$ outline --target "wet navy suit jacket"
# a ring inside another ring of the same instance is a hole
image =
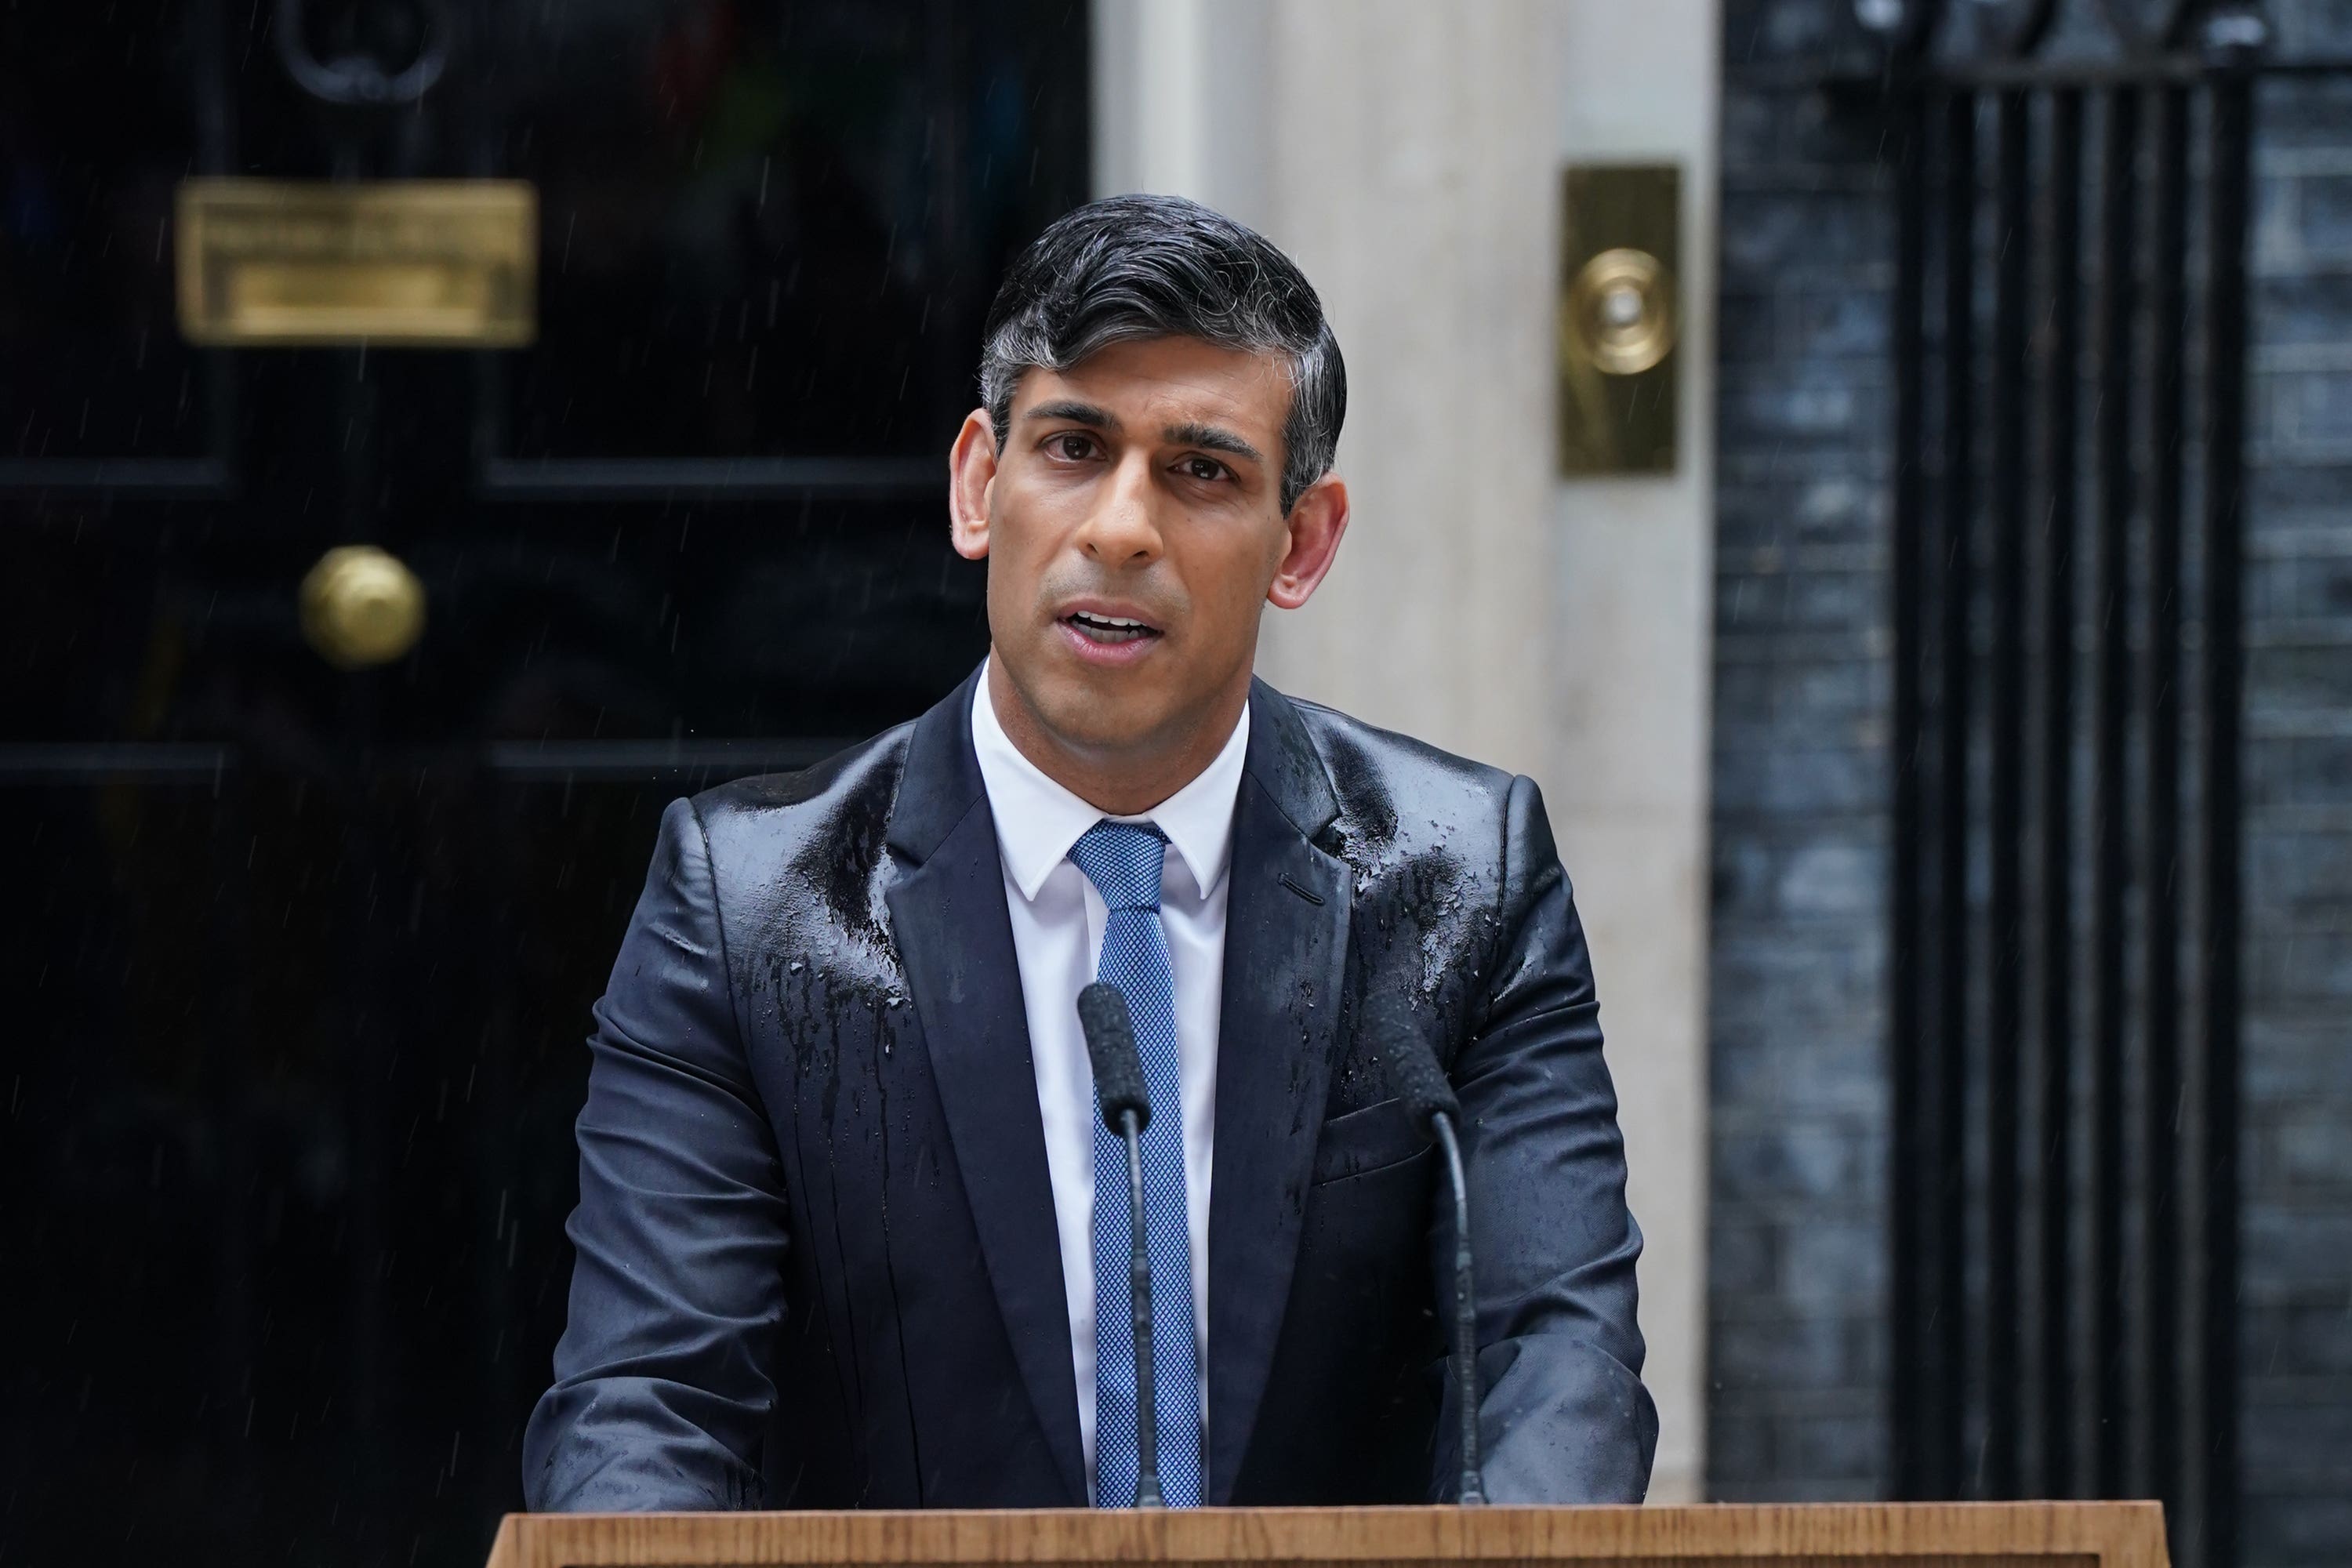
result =
[[[1087,1503],[1064,1276],[997,838],[971,743],[970,682],[924,716],[796,775],[737,783],[673,805],[597,1017],[581,1151],[569,1323],[524,1442],[525,1492],[533,1510],[1080,1506]],[[1447,1227],[1433,1151],[1391,1093],[1383,1042],[1357,1028],[1370,995],[1411,995],[1461,1096],[1478,1267],[1482,1441],[1496,1500],[1638,1501],[1648,1479],[1657,1418],[1639,1378],[1634,1226],[1585,942],[1536,786],[1256,685],[1234,830],[1209,1229],[1205,1500],[1213,1504],[1418,1501],[1444,1495],[1454,1469],[1435,1282]]]

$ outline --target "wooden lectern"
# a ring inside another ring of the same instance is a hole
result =
[[[1270,1563],[1291,1568],[1427,1568],[1454,1563],[1523,1568],[1547,1563],[1688,1568],[1715,1564],[1779,1564],[1806,1568],[2168,1568],[2159,1505],[2153,1503],[2035,1502],[1989,1504],[1738,1505],[1640,1508],[1393,1508],[683,1514],[509,1515],[501,1524],[488,1568],[981,1568],[985,1565]]]

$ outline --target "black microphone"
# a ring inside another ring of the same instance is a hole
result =
[[[1459,1414],[1461,1469],[1458,1500],[1463,1505],[1486,1503],[1479,1445],[1475,1285],[1465,1174],[1458,1138],[1459,1103],[1410,1006],[1400,998],[1380,995],[1369,1004],[1368,1027],[1390,1053],[1391,1084],[1415,1121],[1430,1132],[1442,1149],[1454,1206],[1454,1261],[1452,1374]]]
[[[1127,1155],[1130,1219],[1130,1290],[1137,1389],[1139,1470],[1136,1507],[1165,1507],[1157,1470],[1157,1426],[1152,1348],[1152,1304],[1150,1262],[1147,1241],[1144,1189],[1139,1139],[1151,1116],[1147,1085],[1135,1042],[1129,1009],[1120,990],[1099,981],[1082,989],[1076,1007],[1091,1062],[1100,1113],[1108,1129],[1124,1141]]]

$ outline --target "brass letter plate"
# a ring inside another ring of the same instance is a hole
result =
[[[1557,358],[1559,469],[1564,476],[1671,472],[1676,462],[1678,297],[1680,172],[1675,164],[1570,165],[1563,178],[1562,264],[1558,305]]]
[[[524,182],[473,181],[336,184],[205,178],[184,181],[176,191],[178,320],[188,341],[209,346],[367,345],[439,347],[509,347],[530,343],[534,334],[538,229],[535,189]]]

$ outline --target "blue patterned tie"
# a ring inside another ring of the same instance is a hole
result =
[[[1102,821],[1082,835],[1068,855],[1100,892],[1109,911],[1096,978],[1117,986],[1129,1005],[1152,1111],[1141,1144],[1147,1244],[1152,1268],[1152,1350],[1160,1477],[1165,1500],[1171,1507],[1198,1506],[1201,1500],[1201,1419],[1187,1209],[1185,1155],[1171,963],[1159,909],[1166,839],[1154,826]],[[1128,1170],[1123,1141],[1108,1131],[1097,1113],[1094,1132],[1095,1192],[1092,1238],[1096,1290],[1096,1458],[1097,1507],[1128,1507],[1137,1500],[1139,1458],[1129,1267],[1130,1223]]]

